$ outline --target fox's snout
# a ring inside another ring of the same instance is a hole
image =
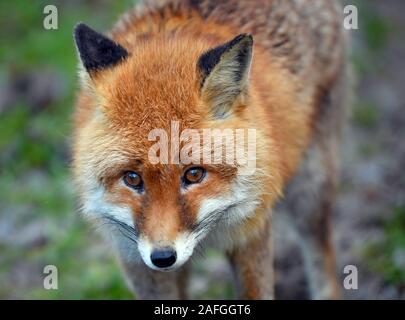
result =
[[[138,241],[138,250],[143,261],[150,269],[161,271],[172,271],[177,269],[187,262],[192,255],[196,245],[196,241],[193,235],[187,232],[182,232],[172,241],[168,242],[158,241],[154,241],[142,235]]]

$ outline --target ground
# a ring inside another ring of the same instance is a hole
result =
[[[0,67],[0,298],[62,298],[66,299],[87,298],[131,298],[111,252],[98,235],[78,216],[69,174],[69,145],[70,119],[76,82],[76,55],[71,34],[75,22],[83,21],[100,30],[105,30],[132,2],[86,1],[59,1],[59,29],[45,31],[42,25],[44,1],[37,2],[18,0],[11,5],[6,2],[0,3],[0,19],[6,22],[0,31],[2,63]],[[344,297],[350,299],[382,299],[405,298],[405,178],[403,171],[405,164],[405,108],[404,71],[405,42],[403,37],[405,3],[400,0],[383,1],[359,1],[360,29],[351,31],[353,38],[352,56],[357,82],[351,116],[345,128],[342,149],[342,172],[340,190],[334,217],[334,237],[337,249],[338,275],[344,281],[343,266],[350,264],[359,267],[359,290],[343,290]],[[209,250],[204,256],[196,260],[190,290],[194,298],[233,298],[230,270],[224,259],[217,252]],[[275,230],[277,247],[277,292],[279,298],[306,298],[306,285],[302,275],[302,262],[289,234]],[[57,265],[59,278],[58,290],[44,290],[43,285],[43,269],[45,265]]]

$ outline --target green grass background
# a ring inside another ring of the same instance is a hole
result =
[[[10,106],[1,114],[0,145],[0,214],[13,220],[14,231],[23,233],[25,226],[33,221],[43,224],[44,242],[29,248],[25,245],[17,244],[0,245],[0,275],[4,277],[11,268],[18,268],[18,261],[22,260],[29,265],[28,271],[23,268],[22,272],[33,272],[39,275],[26,290],[13,285],[10,279],[2,279],[8,286],[0,286],[0,298],[16,297],[23,298],[61,298],[65,299],[98,298],[132,298],[111,255],[107,251],[95,261],[93,252],[99,238],[82,220],[76,211],[69,173],[69,141],[70,123],[76,82],[77,58],[72,36],[73,26],[81,20],[101,31],[107,30],[121,13],[133,5],[133,1],[59,1],[53,2],[58,8],[58,30],[45,30],[43,26],[43,8],[50,1],[35,1],[19,0],[11,2],[0,1],[0,20],[3,24],[0,29],[1,85],[5,85],[8,77],[15,77],[21,74],[40,72],[44,70],[53,73],[60,82],[57,98],[39,110],[33,110],[28,100],[23,98]],[[47,264],[57,265],[59,278],[58,290],[44,290],[42,284],[42,269]]]

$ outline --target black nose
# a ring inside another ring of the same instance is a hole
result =
[[[161,249],[153,251],[150,257],[152,262],[156,267],[161,268],[167,268],[173,265],[176,261],[176,252],[173,250],[169,248],[165,249]]]

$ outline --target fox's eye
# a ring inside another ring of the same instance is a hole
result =
[[[186,185],[192,184],[199,183],[204,179],[206,171],[202,168],[198,167],[193,167],[195,168],[191,168],[186,171],[183,177],[183,180]]]
[[[137,190],[139,190],[143,188],[143,181],[139,174],[133,171],[128,171],[124,174],[123,178],[124,182],[127,186]]]

